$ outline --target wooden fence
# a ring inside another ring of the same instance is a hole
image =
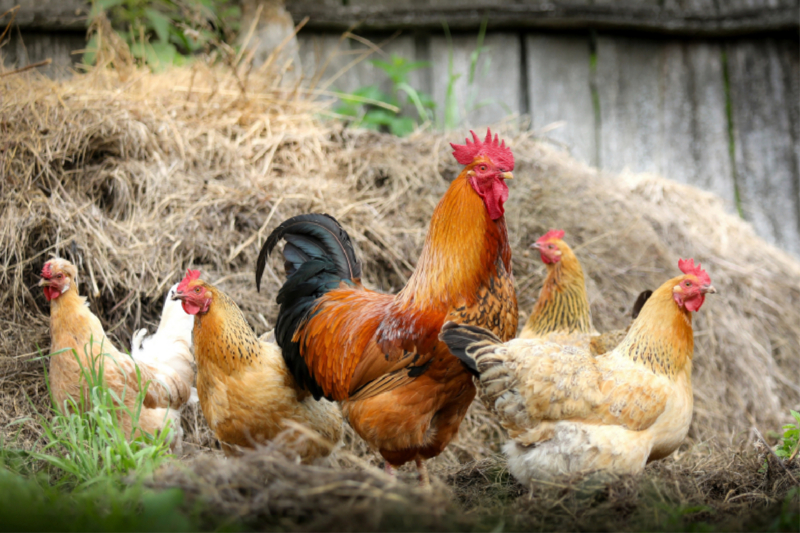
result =
[[[798,0],[586,0],[521,2],[512,0],[287,0],[286,5],[296,22],[307,16],[310,20],[299,36],[301,66],[306,80],[336,78],[326,86],[346,93],[377,82],[389,90],[387,77],[366,59],[347,70],[347,66],[365,55],[370,46],[355,38],[341,38],[346,29],[383,47],[369,58],[393,55],[430,62],[430,67],[410,74],[410,85],[433,96],[441,123],[450,82],[463,126],[480,126],[504,120],[519,121],[587,163],[614,173],[624,170],[653,172],[712,191],[721,197],[731,211],[739,210],[763,237],[800,256],[800,11]],[[33,61],[55,49],[82,46],[82,34],[54,33],[53,23],[40,18],[22,28],[37,39],[26,39],[28,56],[23,57],[18,44],[8,56],[18,64]],[[62,9],[59,28],[73,28],[76,1],[39,0]],[[469,74],[480,23],[488,19],[488,31],[471,82]],[[453,36],[449,40],[441,28],[446,19]],[[10,1],[0,0],[0,12]]]

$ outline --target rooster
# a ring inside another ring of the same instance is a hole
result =
[[[194,323],[194,318],[183,311],[181,304],[173,298],[178,285],[176,282],[170,289],[165,299],[159,324],[156,332],[152,335],[146,337],[147,329],[140,329],[133,335],[131,343],[131,354],[134,359],[152,364],[165,363],[178,371],[184,381],[193,385],[195,380],[194,356],[192,350],[192,331]],[[197,401],[196,390],[192,385],[190,403]]]
[[[506,341],[514,336],[519,321],[504,210],[508,190],[505,180],[513,178],[513,152],[489,132],[483,142],[472,132],[474,142],[453,146],[456,160],[465,166],[436,207],[417,267],[404,288],[395,296],[367,290],[361,283],[361,268],[347,233],[328,215],[301,215],[287,220],[270,234],[259,255],[255,279],[258,287],[268,256],[282,237],[287,243],[283,251],[287,280],[278,293],[279,312],[275,337],[294,376],[318,398],[323,396],[341,402],[344,413],[354,430],[383,456],[387,472],[414,459],[423,485],[429,483],[424,460],[439,455],[455,436],[476,391],[470,374],[437,337],[445,321],[484,326]]]
[[[647,462],[667,457],[680,445],[688,431],[692,416],[693,400],[691,382],[693,347],[692,312],[699,311],[707,294],[716,292],[707,273],[691,259],[678,262],[683,274],[664,283],[647,301],[621,344],[603,357],[594,357],[588,351],[536,339],[518,339],[504,344],[493,333],[476,327],[446,323],[440,336],[454,355],[468,365],[478,377],[478,391],[484,403],[492,406],[512,440],[504,446],[510,473],[527,485],[532,479],[599,470],[617,474],[636,474],[643,470]]]
[[[572,250],[563,239],[565,234],[564,230],[550,230],[537,240],[531,247],[539,251],[542,262],[546,265],[547,275],[534,308],[519,337],[525,339],[541,338],[558,344],[575,346],[590,350],[596,355],[603,354],[617,345],[626,334],[628,330],[617,330],[599,334],[593,325],[582,266]],[[639,295],[632,311],[632,319],[636,317],[652,291],[644,291]]]
[[[180,364],[173,368],[174,361],[137,361],[116,349],[106,335],[100,321],[90,310],[84,297],[78,295],[77,268],[67,260],[56,258],[45,263],[39,285],[43,287],[45,296],[50,305],[51,354],[50,361],[50,386],[57,406],[62,409],[69,398],[79,402],[85,385],[81,368],[92,368],[92,358],[104,357],[104,384],[121,398],[126,409],[118,410],[118,419],[124,431],[133,438],[131,414],[141,407],[137,402],[137,393],[147,384],[138,425],[140,430],[150,434],[163,430],[169,420],[173,432],[172,447],[178,450],[182,434],[178,409],[189,399],[191,383],[183,372],[185,368]],[[141,377],[137,378],[137,368]]]
[[[315,401],[311,394],[301,389],[286,366],[278,346],[273,340],[259,340],[248,325],[239,307],[222,291],[199,278],[199,271],[190,269],[177,288],[174,298],[180,300],[185,313],[194,316],[193,338],[197,368],[197,392],[203,413],[227,455],[236,454],[237,447],[250,448],[278,439],[305,461],[327,455],[341,438],[343,421],[339,407],[327,401]],[[317,434],[297,429],[296,425],[304,426]]]

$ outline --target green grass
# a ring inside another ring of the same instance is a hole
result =
[[[124,410],[132,419],[132,432],[137,432],[140,409],[128,410],[121,401],[126,394],[137,394],[137,405],[141,406],[148,384],[141,385],[141,376],[137,370],[138,391],[122,391],[120,395],[104,386],[105,365],[114,360],[101,356],[93,357],[87,344],[86,359],[91,364],[84,366],[74,350],[73,355],[80,364],[85,393],[81,398],[71,400],[61,408],[54,404],[48,413],[37,413],[36,420],[42,427],[42,436],[31,450],[15,449],[16,438],[0,444],[0,530],[31,531],[65,530],[70,531],[100,530],[139,531],[161,530],[180,531],[196,529],[196,522],[184,509],[184,496],[181,490],[155,491],[145,488],[143,481],[170,458],[167,429],[155,435],[141,435],[131,438],[119,424],[116,414]]]

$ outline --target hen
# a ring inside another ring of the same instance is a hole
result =
[[[194,323],[194,318],[183,311],[181,303],[172,299],[179,283],[175,283],[169,290],[164,302],[160,321],[156,332],[152,335],[146,337],[147,329],[141,329],[134,334],[131,344],[131,356],[138,361],[143,361],[150,364],[166,364],[177,371],[183,381],[192,385],[191,403],[196,401],[196,390],[193,386],[195,379],[195,369],[192,348],[192,331]]]
[[[435,208],[418,265],[404,288],[396,295],[382,294],[362,287],[360,266],[347,233],[328,215],[301,215],[285,221],[268,238],[259,256],[255,280],[259,285],[267,257],[281,238],[288,241],[283,251],[287,280],[277,296],[280,309],[275,332],[287,364],[299,382],[318,398],[323,396],[341,402],[344,414],[356,432],[383,455],[387,471],[414,459],[423,483],[428,483],[424,460],[439,455],[456,434],[476,391],[470,374],[437,338],[442,325],[447,321],[484,326],[506,341],[516,333],[518,314],[503,205],[509,195],[505,180],[512,178],[513,153],[489,133],[482,143],[473,132],[474,141],[462,146],[453,145],[455,159],[465,167]]]
[[[328,455],[341,437],[343,420],[338,406],[326,401],[316,401],[311,394],[300,388],[284,362],[280,349],[274,340],[262,341],[252,331],[240,309],[224,292],[199,278],[199,271],[189,270],[174,294],[187,314],[194,315],[193,339],[197,366],[197,392],[204,415],[226,453],[230,455],[236,452],[236,447],[251,448],[279,439],[281,445],[307,461]],[[298,429],[296,425],[304,426],[311,432]]]
[[[641,472],[647,462],[668,456],[679,446],[687,433],[691,421],[693,402],[691,380],[693,349],[692,313],[700,310],[706,294],[716,292],[707,273],[690,259],[678,262],[683,274],[668,281],[652,294],[621,344],[603,357],[594,357],[588,351],[536,339],[517,339],[504,344],[490,332],[474,327],[446,324],[440,336],[454,354],[478,375],[478,391],[485,404],[492,406],[512,440],[504,446],[510,472],[523,483],[563,474],[600,470],[618,474]]]
[[[538,299],[526,324],[519,337],[525,339],[541,338],[558,344],[575,346],[590,350],[594,354],[599,355],[611,350],[623,339],[628,330],[617,330],[599,334],[593,325],[582,266],[572,250],[563,239],[565,232],[561,230],[551,230],[538,239],[531,247],[540,252],[541,259],[547,269],[547,274]],[[644,291],[639,296],[633,307],[632,316],[634,320],[652,291]]]
[[[127,409],[117,410],[119,422],[126,433],[134,438],[129,412],[134,412],[141,407],[135,402],[140,389],[147,384],[139,420],[139,430],[152,434],[165,428],[168,420],[172,422],[171,427],[175,434],[172,443],[173,447],[180,446],[181,432],[178,408],[189,400],[191,383],[185,380],[181,368],[176,369],[161,361],[137,361],[116,349],[107,337],[99,320],[90,310],[85,298],[78,295],[77,268],[67,260],[57,258],[44,263],[40,284],[50,305],[51,352],[50,363],[50,384],[54,399],[61,410],[70,396],[79,404],[85,383],[80,368],[92,368],[92,358],[104,357],[104,381],[106,386],[116,392]],[[137,367],[142,378],[137,379]]]

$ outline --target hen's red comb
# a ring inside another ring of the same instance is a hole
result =
[[[196,280],[200,277],[200,271],[198,270],[187,269],[186,275],[177,287],[177,291],[181,292],[187,289],[190,282]]]
[[[678,265],[680,270],[685,274],[696,276],[699,282],[704,285],[710,285],[711,283],[710,277],[705,270],[702,269],[700,262],[695,266],[693,258],[687,259],[679,259]]]
[[[47,279],[52,278],[52,274],[51,265],[49,261],[43,265],[41,276]]]
[[[451,146],[454,150],[453,155],[458,162],[463,165],[467,165],[473,162],[476,157],[484,155],[490,158],[494,164],[498,166],[502,171],[512,171],[514,168],[514,157],[510,148],[506,147],[504,141],[500,141],[496,134],[492,140],[491,130],[487,128],[487,134],[484,142],[480,140],[473,130],[470,131],[473,137],[473,142],[466,138],[466,145],[458,145],[451,142]]]
[[[546,233],[535,242],[540,243],[544,243],[556,239],[560,240],[564,238],[565,232],[562,230],[557,230],[553,229]]]

